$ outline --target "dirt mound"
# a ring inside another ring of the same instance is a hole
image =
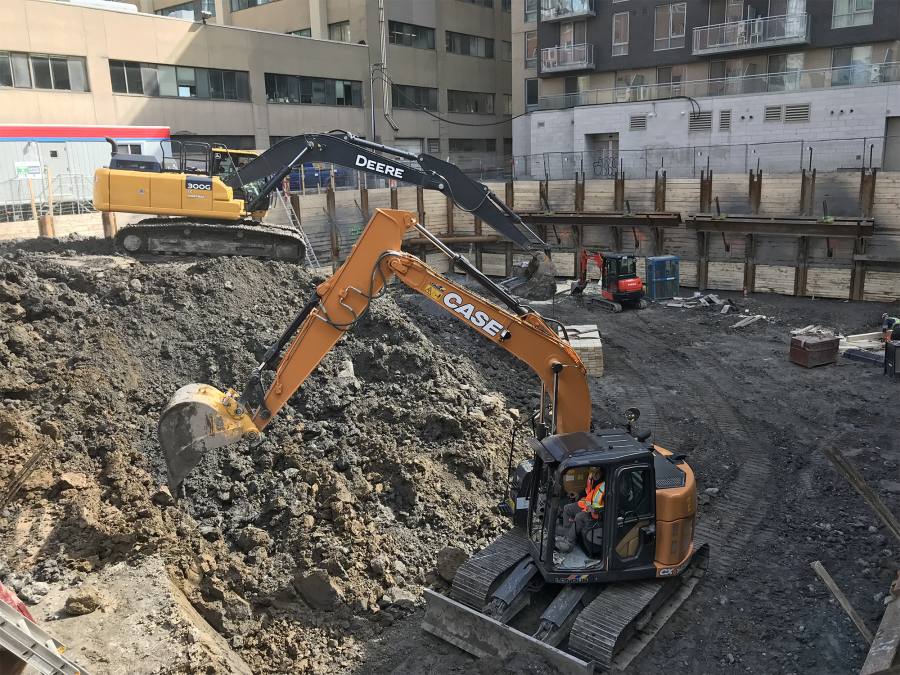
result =
[[[151,262],[83,253],[56,243],[37,250],[0,249],[0,444],[0,485],[6,485],[34,451],[43,447],[46,457],[15,500],[0,513],[0,541],[8,557],[0,576],[12,577],[18,588],[45,582],[52,590],[92,582],[111,564],[137,565],[156,555],[196,610],[256,672],[331,671],[358,666],[362,645],[420,604],[421,586],[437,579],[434,556],[448,543],[468,551],[485,544],[503,528],[494,512],[506,475],[510,432],[516,413],[462,350],[450,352],[430,341],[426,332],[440,327],[400,308],[390,294],[340,343],[269,428],[259,447],[232,447],[206,458],[186,482],[186,497],[177,503],[164,489],[164,468],[156,437],[157,415],[176,388],[191,381],[238,387],[312,292],[316,281],[298,266],[239,258],[199,261]],[[197,667],[202,653],[190,648],[190,632],[171,630],[173,655],[180,649],[191,659],[172,661],[171,672]],[[221,661],[209,660],[209,672],[218,672]]]

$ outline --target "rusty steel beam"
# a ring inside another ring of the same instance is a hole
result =
[[[747,215],[734,215],[718,217],[704,214],[691,214],[686,217],[685,223],[687,227],[700,231],[748,234],[759,234],[799,236],[821,236],[837,238],[848,238],[871,237],[874,233],[874,220],[870,218],[833,218],[827,221],[813,217],[792,217],[776,218]]]
[[[558,225],[610,225],[624,227],[642,226],[667,227],[679,227],[682,222],[680,213],[676,212],[644,213],[592,212],[575,213],[568,212],[556,212],[552,213],[518,213],[523,221],[529,225],[549,226]]]
[[[448,245],[465,244],[489,244],[503,242],[507,241],[504,237],[493,235],[459,236],[442,236],[438,235],[438,239],[443,243]],[[426,238],[422,237],[403,239],[403,246],[430,246],[431,242]]]

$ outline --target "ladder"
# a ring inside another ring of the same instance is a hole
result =
[[[275,189],[270,196],[270,207],[263,221],[284,226],[285,225],[292,227],[301,237],[306,249],[305,258],[307,266],[315,272],[321,267],[311,243],[294,211],[283,192]]]
[[[64,656],[65,647],[51,636],[4,601],[0,600],[0,650],[6,650],[43,675],[90,675],[89,672]]]

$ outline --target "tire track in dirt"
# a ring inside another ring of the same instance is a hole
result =
[[[635,393],[635,398],[646,402],[657,427],[665,429],[667,438],[673,437],[667,424],[661,424],[661,416],[648,386],[648,378],[659,380],[659,373],[654,363],[663,360],[670,365],[685,363],[675,371],[682,384],[682,394],[677,403],[677,410],[689,410],[698,418],[716,422],[714,430],[731,453],[738,470],[736,478],[726,487],[728,498],[717,511],[717,520],[710,517],[699,520],[695,538],[711,546],[710,572],[724,574],[735,573],[743,563],[743,553],[752,539],[771,534],[766,524],[769,508],[760,508],[759,497],[771,483],[773,468],[766,441],[768,427],[755,420],[748,420],[730,403],[723,388],[700,368],[691,354],[651,334],[652,326],[639,316],[631,317],[639,327],[629,337],[629,346],[621,352],[626,365],[635,373],[646,394]],[[731,384],[738,385],[723,368],[717,368],[717,378],[728,378]],[[654,360],[636,357],[652,353]],[[676,410],[674,406],[665,405],[664,410]],[[607,341],[616,344],[615,338],[606,337]]]

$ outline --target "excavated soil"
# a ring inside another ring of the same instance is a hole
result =
[[[0,511],[0,579],[28,599],[51,632],[55,624],[92,672],[541,673],[548,669],[534,658],[479,662],[420,631],[422,587],[447,588],[435,569],[439,551],[450,545],[472,553],[505,528],[495,508],[504,488],[512,428],[537,402],[536,380],[514,360],[404,289],[392,289],[335,349],[272,424],[259,447],[236,446],[208,457],[192,474],[179,501],[168,494],[155,429],[159,413],[172,392],[188,381],[242,387],[250,370],[308,297],[317,281],[295,265],[244,259],[135,260],[111,255],[102,241],[36,243],[0,249],[0,495],[30,455],[43,450],[42,460],[16,497]],[[848,333],[876,330],[883,305],[762,296],[734,297],[737,304],[770,317],[740,330],[731,328],[736,319],[708,311],[659,307],[614,316],[563,300],[539,309],[568,323],[599,323],[603,334],[607,374],[592,383],[596,421],[617,425],[625,408],[637,404],[658,442],[689,456],[701,488],[700,533],[713,543],[710,571],[695,593],[633,665],[634,672],[847,672],[861,665],[866,647],[808,565],[820,559],[873,628],[898,560],[896,543],[820,451],[828,445],[844,450],[890,507],[900,511],[900,454],[890,393],[898,386],[875,367],[849,361],[808,371],[786,362],[789,329],[818,322]],[[113,621],[89,623],[62,608],[73,594],[81,603],[97,587],[96,613],[128,612],[127,593],[160,599],[117,637]],[[124,663],[104,655],[104,644],[131,639],[165,650],[168,659]],[[517,454],[526,454],[520,433]]]

